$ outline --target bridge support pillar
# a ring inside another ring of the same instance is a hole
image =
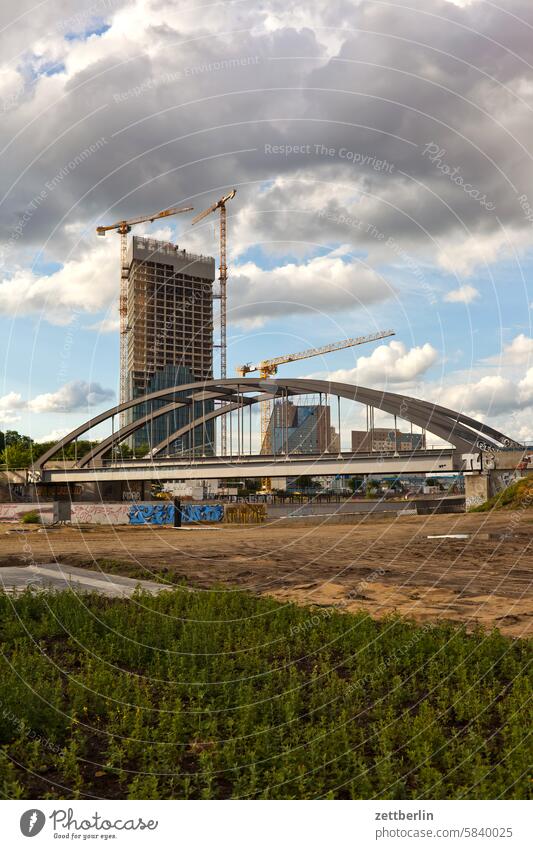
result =
[[[465,474],[464,478],[465,488],[465,501],[466,511],[474,507],[479,506],[489,499],[490,495],[490,481],[489,474],[485,473],[474,473],[472,474]]]

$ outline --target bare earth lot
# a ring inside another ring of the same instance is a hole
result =
[[[15,533],[12,525],[0,525],[0,566],[58,561],[148,579],[155,577],[177,579],[191,587],[236,587],[290,601],[332,606],[349,611],[364,609],[377,616],[395,611],[419,621],[451,620],[465,622],[470,629],[478,623],[488,627],[496,626],[505,634],[522,637],[533,633],[533,598],[531,580],[533,572],[533,510],[522,511],[416,517],[361,517],[354,525],[326,524],[306,527],[234,526],[184,529],[141,527],[66,528]],[[430,534],[469,534],[468,539],[427,539]]]

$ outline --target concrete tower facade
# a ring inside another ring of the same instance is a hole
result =
[[[127,297],[128,337],[127,356],[128,398],[133,399],[155,390],[201,380],[213,378],[213,284],[215,277],[215,260],[211,257],[188,253],[174,244],[134,235],[130,245],[128,259],[129,271]],[[151,426],[136,432],[133,447],[143,444],[154,445],[185,424],[189,413],[185,411],[156,419]],[[173,446],[174,453],[184,453],[188,451],[213,453],[214,425],[209,424],[203,433],[195,432],[193,440],[182,440]],[[151,413],[140,405],[133,410],[133,419]],[[213,409],[206,404],[205,411]],[[153,409],[163,405],[155,403]]]

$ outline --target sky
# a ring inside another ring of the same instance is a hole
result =
[[[529,0],[313,0],[301,6],[275,0],[216,2],[181,0],[3,0],[0,13],[0,148],[2,179],[0,194],[0,429],[15,428],[38,439],[58,437],[117,401],[119,241],[115,234],[97,238],[95,226],[181,204],[201,210],[234,186],[238,194],[229,204],[229,375],[238,364],[391,328],[396,337],[285,366],[279,376],[317,376],[414,395],[468,413],[521,440],[533,440],[533,180],[531,130],[533,115],[533,7]],[[174,240],[189,250],[218,256],[216,220],[212,215],[193,228],[190,214],[136,228],[136,233]]]

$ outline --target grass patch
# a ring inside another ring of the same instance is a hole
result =
[[[488,512],[493,509],[511,509],[515,510],[533,507],[533,475],[529,475],[516,481],[500,493],[492,497],[487,501],[476,507],[471,508],[468,512]]]
[[[96,559],[83,564],[88,568],[101,571],[105,573],[118,575],[135,579],[152,581],[165,584],[171,583],[182,584],[182,577],[174,571],[165,566],[156,568],[144,567],[130,561],[124,561],[112,558],[96,558]]]
[[[155,597],[139,594],[131,602],[90,595],[24,593],[14,599],[0,593],[0,673],[3,685],[0,708],[0,795],[4,798],[209,798],[365,798],[398,799],[473,798],[530,798],[532,788],[527,734],[531,726],[530,643],[480,631],[470,634],[451,624],[421,627],[397,617],[378,622],[363,614],[352,615],[282,604],[240,592],[208,591],[193,593],[180,589]]]

